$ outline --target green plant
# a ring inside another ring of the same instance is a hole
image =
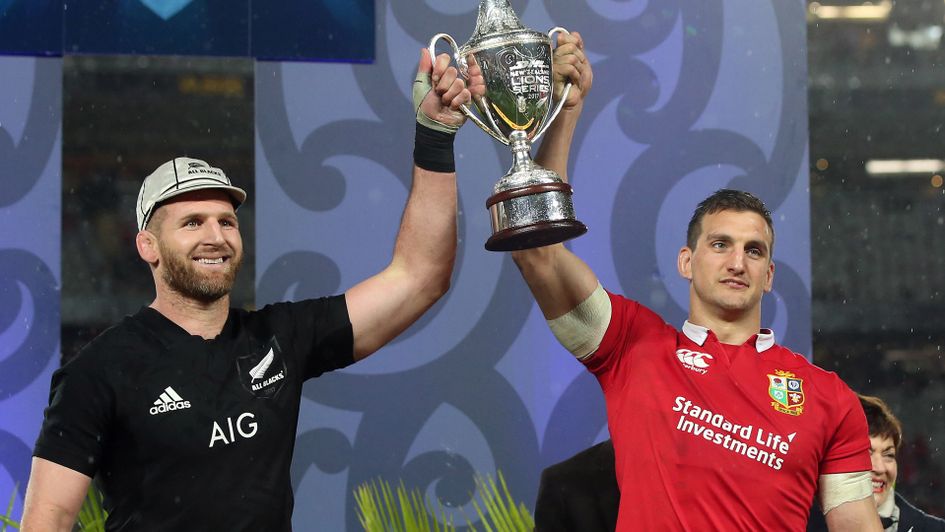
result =
[[[354,492],[359,511],[359,521],[366,532],[385,532],[389,531],[402,532],[453,532],[455,527],[443,518],[444,523],[441,528],[441,519],[428,509],[419,490],[408,492],[402,481],[396,490],[396,497],[387,481],[379,479],[360,485]],[[440,516],[445,519],[445,511]]]
[[[77,523],[79,530],[93,532],[105,532],[105,522],[107,518],[107,513],[103,508],[103,497],[100,491],[91,485],[77,517]]]
[[[520,502],[516,505],[510,494],[503,476],[500,471],[498,475],[499,485],[490,477],[484,478],[477,476],[476,483],[477,489],[482,495],[485,512],[474,499],[473,503],[481,521],[487,532],[513,532],[534,530],[535,524],[532,515],[524,504]]]
[[[366,532],[452,532],[456,529],[451,520],[447,520],[446,510],[441,507],[429,508],[419,490],[408,491],[402,481],[394,491],[384,479],[376,479],[358,486],[354,493],[360,523]],[[510,494],[503,476],[499,471],[497,484],[491,477],[476,476],[476,491],[482,496],[482,505],[473,498],[473,504],[481,524],[487,532],[517,532],[534,530],[534,519],[524,503],[516,504]],[[475,530],[475,526],[467,520],[470,529]]]
[[[18,487],[18,482],[14,487],[13,493],[11,495],[5,515],[0,516],[0,523],[2,523],[2,527],[0,527],[0,532],[5,532],[8,526],[18,530],[19,528],[19,523],[12,520],[12,511],[16,498]]]

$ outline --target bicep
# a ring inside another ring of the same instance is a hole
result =
[[[825,516],[829,532],[881,532],[882,528],[872,496],[857,500],[845,502],[828,511]]]
[[[436,297],[428,296],[417,285],[422,279],[411,275],[402,269],[389,267],[383,271],[357,284],[345,293],[345,298],[353,335],[355,360],[359,360],[371,354],[383,346],[412,324],[436,301]]]
[[[598,286],[598,278],[588,265],[561,244],[512,253],[514,259],[546,319],[556,319],[572,310],[588,298]]]
[[[91,478],[74,470],[42,458],[33,457],[30,478],[26,493],[22,526],[22,530],[59,530],[70,531],[75,521],[89,487]]]

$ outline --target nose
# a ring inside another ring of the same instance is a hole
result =
[[[728,268],[730,272],[736,273],[740,273],[744,271],[745,265],[745,256],[744,251],[736,250],[731,253],[729,257]]]
[[[207,230],[205,238],[207,242],[219,245],[225,242],[223,233],[223,229],[220,223],[216,221],[212,221],[203,225],[207,228]]]
[[[877,474],[881,474],[885,473],[887,469],[885,461],[882,456],[877,453],[871,453],[871,468],[872,472]]]

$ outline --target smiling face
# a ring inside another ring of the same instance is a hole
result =
[[[878,507],[891,497],[897,476],[896,446],[892,438],[887,436],[878,436],[870,435],[871,474],[874,500]]]
[[[701,221],[701,227],[694,249],[687,246],[680,251],[678,263],[680,274],[691,281],[690,296],[690,313],[697,323],[706,321],[699,317],[707,314],[730,321],[746,318],[760,320],[760,304],[763,293],[771,290],[774,268],[771,258],[773,235],[765,219],[757,213],[749,211],[721,210],[704,216]]]
[[[184,297],[206,303],[215,301],[230,294],[243,257],[243,247],[236,214],[229,196],[220,190],[201,190],[173,198],[162,204],[155,213],[147,229],[156,241],[156,254],[143,258],[154,266],[156,278],[172,291]]]

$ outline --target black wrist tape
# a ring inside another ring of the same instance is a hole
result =
[[[417,123],[416,127],[414,153],[414,161],[417,166],[426,170],[437,172],[450,173],[455,172],[455,163],[453,146],[455,134],[438,131]]]

